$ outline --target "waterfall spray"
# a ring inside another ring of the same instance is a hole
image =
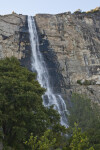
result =
[[[61,124],[65,126],[66,127],[68,127],[66,115],[67,112],[66,105],[62,97],[58,94],[54,94],[52,88],[50,87],[50,83],[49,74],[47,69],[46,64],[41,53],[40,52],[39,47],[39,43],[38,36],[35,23],[34,18],[29,16],[28,19],[28,25],[30,37],[30,41],[32,52],[32,61],[31,59],[32,65],[32,71],[35,72],[33,71],[37,72],[37,79],[40,84],[43,88],[47,89],[44,95],[43,96],[43,100],[44,106],[48,107],[52,105],[54,105],[54,109],[56,109],[59,113],[61,117]]]

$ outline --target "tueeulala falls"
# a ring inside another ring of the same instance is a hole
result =
[[[61,124],[65,126],[66,128],[68,125],[68,124],[66,116],[67,111],[65,102],[64,101],[62,97],[58,94],[53,92],[53,91],[50,85],[50,82],[48,70],[46,66],[46,64],[42,55],[39,48],[39,43],[37,31],[35,23],[34,18],[30,16],[28,16],[28,24],[30,39],[30,41],[32,53],[31,63],[32,67],[32,71],[37,73],[37,79],[42,87],[46,89],[46,91],[44,95],[43,96],[43,100],[44,106],[48,107],[52,105],[54,105],[54,109],[56,109],[59,113],[61,117]]]

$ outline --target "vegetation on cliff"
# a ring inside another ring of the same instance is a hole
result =
[[[60,125],[60,117],[58,113],[54,110],[52,105],[50,108],[45,108],[42,100],[42,96],[45,91],[39,84],[36,80],[36,75],[25,68],[20,66],[19,62],[16,58],[12,57],[13,58],[7,58],[3,60],[0,60],[0,140],[3,141],[4,150],[62,150],[95,150],[100,150],[100,111],[99,106],[95,104],[91,105],[91,101],[87,98],[81,95],[77,94],[73,94],[72,99],[72,106],[69,108],[70,114],[68,117],[69,123],[69,128],[65,130],[65,127]]]

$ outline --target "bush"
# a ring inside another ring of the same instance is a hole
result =
[[[91,80],[85,80],[83,83],[81,80],[77,80],[77,83],[81,85],[92,85],[93,84]]]

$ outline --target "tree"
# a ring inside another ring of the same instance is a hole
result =
[[[42,136],[47,129],[47,128],[51,128],[53,131],[59,124],[59,132],[61,135],[62,131],[63,133],[62,128],[64,129],[65,128],[60,125],[60,117],[58,113],[53,109],[53,107],[48,108],[44,107],[42,99],[42,95],[44,94],[45,90],[46,89],[41,88],[41,87],[36,79],[36,75],[25,68],[20,66],[19,62],[16,58],[12,57],[13,58],[7,58],[3,60],[0,60],[0,126],[3,130],[4,138],[3,140],[5,145],[9,146],[15,149],[16,150],[20,150],[25,149],[26,146],[25,146],[23,142],[29,139],[30,134],[33,133],[35,137],[36,136]]]
[[[96,150],[99,150],[100,148],[100,108],[97,104],[90,102],[92,101],[88,98],[86,96],[75,93],[72,96],[71,103],[72,101],[72,107],[69,108],[70,115],[68,117],[69,124],[70,128],[74,127],[74,123],[76,122],[82,130],[83,131],[85,132],[89,140],[90,146],[92,145]]]
[[[63,147],[63,150],[94,150],[94,149],[91,145],[90,147],[89,139],[86,134],[86,132],[83,132],[81,128],[80,129],[77,123],[74,123],[74,127],[73,128],[71,127],[68,128],[68,132],[67,136],[68,134],[66,142],[66,147]],[[69,134],[71,131],[71,135]]]
[[[94,148],[93,147],[89,148],[89,142],[88,137],[84,134],[86,133],[82,133],[81,128],[80,129],[76,123],[75,122],[75,127],[73,129],[72,142],[71,140],[70,146],[71,150],[94,150]]]
[[[33,150],[38,150],[36,149],[41,150],[51,150],[53,148],[56,141],[56,138],[52,138],[51,133],[52,135],[52,131],[48,129],[48,130],[44,132],[44,135],[40,137],[40,138],[36,136],[34,138],[33,135],[31,135],[29,141],[26,142],[26,144],[30,145],[32,149]]]

